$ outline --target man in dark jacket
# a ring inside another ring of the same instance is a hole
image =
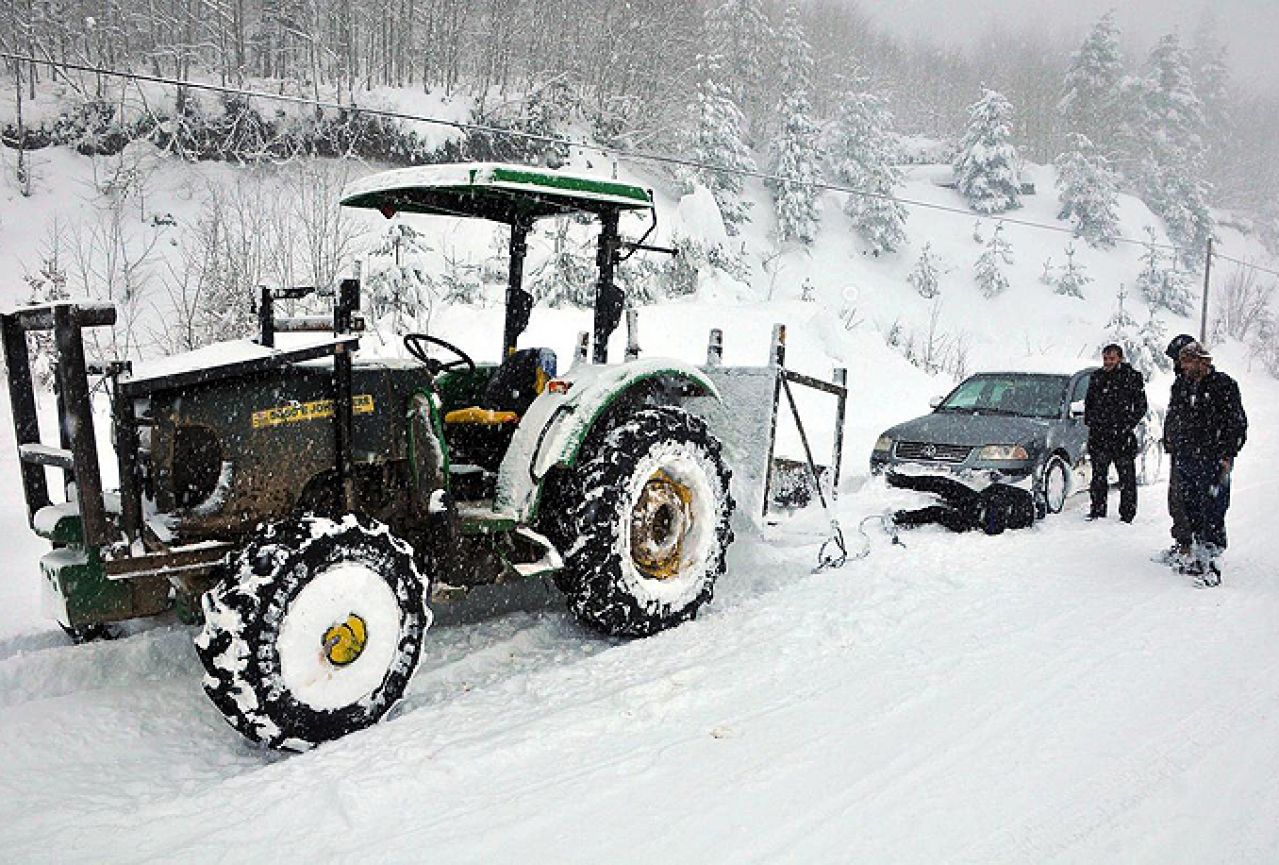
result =
[[[1090,520],[1106,517],[1109,467],[1115,464],[1120,484],[1120,519],[1129,524],[1136,515],[1137,503],[1135,464],[1137,445],[1134,429],[1148,410],[1142,375],[1124,361],[1122,349],[1117,344],[1108,344],[1102,351],[1103,368],[1092,374],[1085,399],[1084,421],[1088,428],[1088,450],[1092,465]]]
[[[1221,581],[1217,558],[1227,545],[1224,518],[1229,505],[1231,476],[1235,459],[1246,440],[1247,422],[1238,387],[1231,377],[1214,369],[1211,356],[1198,342],[1191,342],[1181,349],[1180,358],[1188,382],[1179,420],[1169,434],[1186,513],[1191,529],[1194,556],[1184,569],[1198,578],[1200,585],[1217,585]]]
[[[1163,427],[1162,446],[1169,456],[1170,464],[1167,504],[1171,522],[1172,546],[1155,556],[1155,561],[1165,564],[1172,564],[1189,559],[1193,537],[1185,511],[1176,465],[1176,452],[1172,443],[1172,439],[1185,411],[1190,385],[1180,360],[1180,349],[1195,341],[1193,336],[1184,333],[1172,338],[1164,353],[1172,360],[1174,377]]]

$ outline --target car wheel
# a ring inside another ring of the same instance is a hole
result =
[[[1064,461],[1059,456],[1053,456],[1047,461],[1042,475],[1041,488],[1041,497],[1046,514],[1056,514],[1062,512],[1069,490],[1069,471]]]

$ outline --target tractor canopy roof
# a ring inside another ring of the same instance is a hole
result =
[[[642,187],[595,176],[570,174],[537,167],[492,163],[466,163],[433,165],[386,171],[356,180],[344,188],[340,202],[345,206],[376,209],[388,217],[400,212],[480,218],[511,224],[518,222],[527,224],[542,217],[580,213],[601,214],[610,211],[653,208],[651,193]]]

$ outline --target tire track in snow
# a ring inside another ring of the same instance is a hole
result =
[[[18,651],[0,660],[0,707],[12,707],[27,702],[68,696],[78,692],[112,688],[136,688],[154,680],[188,676],[199,678],[199,667],[191,644],[192,630],[183,625],[157,628],[123,638],[80,645],[56,644],[30,651]]]
[[[769,862],[792,856],[805,839],[820,834],[821,826],[854,818],[874,802],[913,802],[915,789],[928,789],[933,778],[946,778],[974,754],[990,749],[990,743],[1001,741],[1009,729],[1019,729],[1026,715],[1045,715],[1045,709],[1061,703],[1060,697],[1105,671],[1112,657],[1091,657],[1081,664],[1079,654],[1056,651],[1065,641],[1033,638],[1040,634],[1069,633],[1083,615],[1095,615],[1096,605],[1082,599],[1046,619],[1023,625],[998,613],[1008,598],[996,594],[957,613],[956,620],[970,623],[994,614],[1011,625],[1001,632],[984,634],[983,642],[998,641],[998,645],[965,653],[961,673],[1008,654],[1007,646],[1024,644],[1028,637],[1043,649],[1033,671],[1035,677],[1053,682],[1051,687],[1033,691],[1034,700],[1021,699],[1011,711],[1004,690],[986,689],[984,700],[965,705],[948,694],[957,687],[945,674],[949,657],[927,657],[883,674],[905,680],[934,682],[933,691],[906,695],[858,728],[858,738],[880,737],[893,746],[882,765],[824,800],[821,806],[793,820],[783,838],[750,861]],[[1132,623],[1165,606],[1180,588],[1172,588],[1140,597],[1138,604],[1101,608],[1109,614],[1103,630],[1124,634]],[[827,750],[836,753],[848,729],[836,722],[822,735],[770,755],[772,763],[802,760],[808,752]],[[931,703],[961,707],[961,713],[948,715],[926,741],[903,744],[895,737],[895,728],[918,729],[919,722],[910,715],[927,715]],[[912,632],[926,632],[928,623],[904,624]],[[990,856],[983,861],[1006,861],[1004,856]],[[945,683],[940,692],[934,684]]]

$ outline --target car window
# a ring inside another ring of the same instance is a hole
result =
[[[965,411],[1033,417],[1054,417],[1059,415],[1067,381],[1064,376],[1036,375],[985,375],[975,376],[962,382],[939,406],[939,411]]]
[[[1075,382],[1071,397],[1071,403],[1077,402],[1085,399],[1089,385],[1090,377],[1090,373],[1084,373]]]

